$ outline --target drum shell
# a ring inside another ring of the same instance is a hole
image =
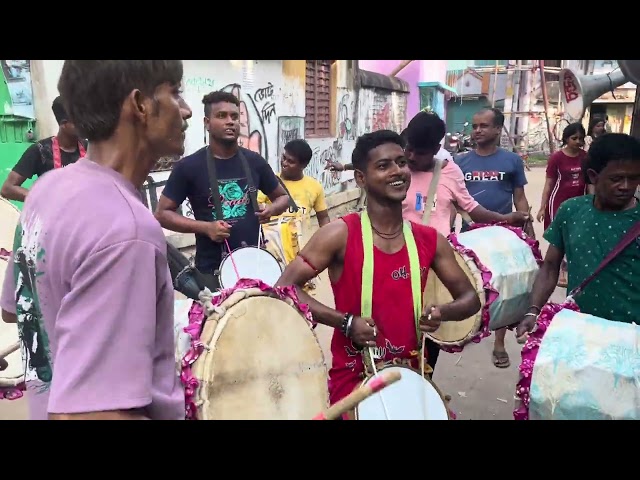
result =
[[[532,335],[523,349],[523,362],[520,367],[521,378],[516,396],[528,399],[528,418],[532,420],[640,420],[640,402],[638,378],[640,378],[640,327],[631,323],[615,322],[577,311],[577,307],[551,305],[546,307],[541,315],[542,327]],[[525,373],[530,379],[530,387],[523,391]],[[522,414],[523,401],[516,404],[516,413]]]
[[[458,352],[471,342],[478,342],[489,335],[492,330],[514,325],[522,319],[530,305],[530,291],[543,259],[536,241],[526,236],[520,229],[502,225],[475,225],[472,229],[459,235],[452,234],[448,237],[457,261],[476,290],[481,302],[481,309],[469,318],[459,322],[444,322],[439,329],[426,335],[446,351]],[[442,304],[452,301],[452,297],[446,288],[430,269],[423,298],[424,303]]]

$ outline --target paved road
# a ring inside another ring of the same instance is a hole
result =
[[[512,336],[507,334],[506,347],[511,357],[511,366],[506,369],[499,369],[493,366],[491,355],[494,337],[485,338],[481,343],[469,346],[460,354],[441,353],[434,379],[437,385],[446,393],[452,395],[452,405],[459,419],[474,420],[512,420],[514,386],[517,379],[520,347]],[[529,182],[526,191],[534,213],[539,209],[540,199],[544,181],[544,169],[535,168],[527,174]],[[15,401],[0,401],[0,419],[22,419],[27,418],[26,402],[22,399]],[[320,279],[316,293],[317,299],[333,307],[333,297],[326,273]],[[331,328],[318,325],[317,332],[329,364],[331,360],[329,345],[331,333]],[[542,225],[536,222],[535,226],[537,239],[541,239],[541,249],[544,255],[546,244],[542,238]],[[553,300],[561,300],[565,294],[565,289],[556,289]]]

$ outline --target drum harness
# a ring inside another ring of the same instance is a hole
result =
[[[361,316],[367,318],[371,318],[372,310],[374,264],[372,226],[366,210],[361,213],[362,232],[364,253],[362,275]],[[422,305],[420,268],[417,247],[411,227],[408,222],[403,222],[403,232],[409,256],[409,263],[413,305],[414,305],[414,316],[416,328],[417,338],[420,339],[419,321],[422,315]],[[378,371],[375,365],[375,358],[372,346],[363,353],[363,362],[377,377]],[[426,336],[422,333],[422,347],[420,352],[421,374],[424,379],[425,373],[425,344]],[[381,392],[379,393],[386,419],[390,421],[388,410]],[[427,399],[425,390],[424,397],[425,415],[427,411]]]

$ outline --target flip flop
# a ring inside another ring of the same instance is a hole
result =
[[[505,351],[497,351],[493,350],[493,364],[498,368],[508,368],[510,365],[510,361],[508,353]]]

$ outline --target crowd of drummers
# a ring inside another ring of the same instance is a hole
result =
[[[1,245],[6,268],[0,302],[4,323],[19,325],[19,342],[26,382],[16,389],[26,391],[30,419],[179,419],[203,417],[202,402],[185,405],[185,393],[194,387],[184,378],[195,379],[209,347],[199,349],[195,358],[176,357],[174,301],[178,275],[189,268],[169,268],[165,230],[196,235],[196,254],[190,269],[196,289],[214,293],[205,300],[196,293],[188,315],[190,346],[196,345],[212,308],[227,300],[231,291],[248,289],[242,279],[296,305],[309,321],[332,327],[331,364],[325,379],[328,406],[341,404],[384,369],[397,366],[407,373],[392,387],[422,393],[425,404],[443,402],[425,419],[454,418],[452,408],[432,380],[440,352],[472,348],[475,341],[492,342],[492,365],[502,369],[522,360],[510,358],[504,343],[509,331],[528,349],[527,339],[546,330],[551,320],[549,299],[557,286],[567,288],[568,300],[553,311],[574,310],[614,323],[640,323],[640,210],[637,195],[640,178],[640,141],[626,134],[607,132],[606,118],[592,117],[586,131],[582,123],[571,123],[563,130],[561,147],[549,157],[540,210],[533,215],[525,190],[527,180],[521,156],[498,146],[505,119],[499,108],[480,109],[471,120],[474,150],[453,155],[444,148],[445,123],[435,112],[420,111],[401,132],[378,130],[358,137],[349,163],[328,162],[327,171],[351,170],[362,195],[357,211],[331,219],[321,183],[304,173],[313,155],[306,140],[292,140],[284,146],[277,175],[264,157],[252,150],[243,129],[242,104],[235,92],[213,91],[202,97],[203,112],[185,102],[182,93],[183,64],[178,60],[65,60],[58,84],[60,95],[51,105],[60,129],[55,136],[40,140],[26,150],[1,187],[3,198],[24,203],[11,245]],[[153,166],[165,157],[177,157],[154,213],[144,205],[139,194]],[[414,407],[389,400],[376,405],[372,386],[360,412],[351,408],[337,416],[345,419],[396,418]],[[320,227],[303,244],[296,241],[295,226],[269,238],[268,227],[314,214]],[[203,113],[208,144],[185,157],[185,130]],[[314,280],[326,270],[332,288],[335,306],[320,302],[313,291]],[[547,251],[540,252],[532,224],[543,222]],[[527,281],[524,303],[508,302],[514,292]],[[178,208],[188,199],[194,218],[182,215]],[[30,189],[22,187],[26,179],[39,177]],[[0,370],[10,368],[8,358],[0,360]],[[491,251],[512,252],[493,259]],[[455,229],[457,215],[462,216],[462,228]],[[272,267],[256,268],[277,257]]]

